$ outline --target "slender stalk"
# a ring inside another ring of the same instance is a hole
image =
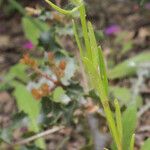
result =
[[[56,132],[59,131],[65,127],[62,126],[60,127],[55,127],[51,129],[49,129],[43,132],[37,134],[30,137],[17,142],[11,145],[14,146],[19,145],[23,145],[28,144],[28,143],[36,140],[40,138],[44,137],[48,135]]]
[[[75,36],[76,41],[80,52],[80,56],[83,57],[83,49],[81,45],[79,37],[77,33],[77,29],[74,21],[73,19],[73,28]]]
[[[119,104],[117,99],[116,98],[114,102],[115,106],[115,112],[116,122],[118,134],[120,141],[121,145],[122,143],[122,139],[123,135],[122,131],[123,133],[122,122],[121,113]]]
[[[131,138],[131,140],[129,150],[134,150],[134,144],[135,138],[135,134],[133,134]]]
[[[78,36],[76,27],[74,21],[73,23],[73,27],[76,41],[80,51],[81,58],[89,74],[92,84],[96,90],[101,100],[104,110],[110,131],[115,142],[118,150],[122,150],[122,144],[120,138],[121,136],[122,138],[122,132],[118,134],[118,128],[123,128],[121,126],[120,120],[121,119],[117,120],[117,126],[116,126],[112,111],[111,111],[108,99],[108,86],[106,72],[104,64],[103,56],[100,48],[97,47],[97,45],[93,29],[91,24],[89,22],[87,26],[86,15],[86,13],[84,3],[82,2],[79,7],[75,7],[79,10],[80,14],[80,19],[82,27],[83,37],[85,45],[86,50],[85,52],[85,56],[83,56],[83,50]],[[68,14],[72,12],[60,8],[48,0],[44,0],[47,2],[55,9],[61,13],[64,14]],[[117,116],[121,117],[120,116],[119,104],[116,105]],[[98,68],[96,64],[99,64],[99,67],[102,67],[100,72],[99,72]]]
[[[81,23],[82,27],[83,35],[85,43],[85,45],[87,52],[87,57],[90,59],[92,59],[92,55],[91,51],[90,42],[89,40],[87,27],[86,18],[85,7],[83,3],[79,8],[80,16]]]
[[[78,7],[76,7],[71,10],[66,10],[59,7],[50,1],[49,0],[45,0],[46,4],[47,3],[53,8],[62,14],[66,15],[70,15],[77,10],[78,10]]]
[[[101,99],[102,104],[106,115],[106,117],[110,131],[114,139],[117,146],[118,150],[122,150],[121,145],[117,131],[115,124],[115,122],[110,108],[106,92],[104,88],[105,87],[100,87],[97,92],[98,92]],[[80,13],[80,17],[83,33],[85,44],[87,52],[87,57],[91,60],[92,53],[91,50],[87,29],[86,20],[85,15],[86,17],[85,9],[84,5],[81,5],[79,9]],[[103,82],[99,79],[99,82],[95,83],[95,84],[97,87],[99,83],[99,87],[102,83]],[[97,73],[97,68],[96,71],[95,73]],[[91,73],[93,72],[92,70]],[[99,78],[99,76],[97,77]]]

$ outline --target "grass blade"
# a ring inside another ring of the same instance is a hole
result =
[[[95,36],[92,24],[90,23],[92,22],[88,22],[88,25],[89,37],[91,49],[92,59],[92,61],[95,67],[98,68],[98,48]]]
[[[80,13],[80,16],[82,28],[84,40],[87,53],[87,57],[91,60],[92,58],[91,49],[89,39],[87,28],[86,18],[85,13],[85,9],[84,4],[82,4],[79,9]]]
[[[77,30],[74,20],[73,21],[73,29],[76,41],[80,52],[81,60],[83,56],[83,51],[80,41],[77,31]]]
[[[106,116],[110,131],[113,137],[118,148],[118,150],[121,150],[120,140],[119,139],[117,130],[115,126],[115,123],[112,112],[111,111],[105,90],[103,86],[101,78],[97,70],[93,64],[88,58],[84,57],[83,60],[83,61],[86,66],[87,67],[91,82],[93,85],[98,94],[101,99],[102,104],[105,112]]]
[[[131,139],[130,146],[129,150],[134,150],[134,146],[135,138],[135,134],[133,134]]]
[[[100,72],[102,81],[105,88],[105,91],[108,96],[108,82],[106,69],[105,65],[104,58],[102,51],[103,50],[99,47],[98,46],[98,50],[99,64]]]
[[[121,114],[120,107],[117,99],[116,98],[114,102],[115,106],[115,111],[116,123],[118,132],[118,136],[119,136],[121,142],[119,143],[122,143],[122,139],[123,135],[122,131],[123,131],[122,127],[122,123]]]

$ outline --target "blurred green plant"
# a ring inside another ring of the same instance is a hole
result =
[[[149,62],[150,58],[150,53],[148,52],[145,52],[141,53],[133,57],[128,59],[121,63],[117,65],[112,69],[108,71],[108,75],[109,79],[113,79],[126,77],[131,75],[135,75],[137,73],[138,67],[141,63],[148,62]]]
[[[77,30],[74,20],[73,23],[74,32],[77,44],[80,51],[80,55],[81,59],[82,60],[85,67],[85,70],[88,72],[90,81],[90,86],[92,86],[96,91],[101,99],[101,102],[103,106],[108,124],[111,133],[115,143],[118,150],[122,150],[126,145],[128,150],[129,146],[132,150],[134,141],[133,138],[129,136],[131,135],[132,137],[133,132],[126,132],[127,128],[126,124],[130,122],[127,117],[122,117],[126,119],[123,120],[124,124],[122,124],[121,117],[121,112],[120,107],[117,100],[115,100],[115,108],[116,112],[115,117],[116,120],[114,120],[113,114],[110,108],[109,102],[108,99],[108,82],[107,77],[104,60],[101,48],[97,46],[96,40],[93,28],[91,23],[86,21],[86,16],[85,7],[83,1],[78,1],[76,2],[77,6],[72,10],[76,10],[76,8],[77,8],[80,14],[80,19],[82,27],[83,37],[86,51],[83,51],[82,44],[81,46],[81,41],[78,35]],[[74,12],[66,10],[60,8],[48,0],[44,0],[55,9],[61,13],[65,15],[70,15]],[[135,119],[134,121],[135,117],[133,114],[133,125],[134,129],[136,124]],[[124,115],[130,111],[129,107]],[[136,113],[136,106],[132,107],[135,109],[135,115]],[[130,141],[124,141],[126,137]],[[122,128],[123,125],[123,130]]]
[[[49,28],[48,24],[43,21],[50,15],[42,14],[36,19],[27,15],[25,10],[16,0],[11,0],[10,2],[13,6],[16,9],[23,15],[22,22],[23,27],[26,38],[32,41],[36,45],[43,47],[45,51],[53,51],[57,59],[55,63],[59,64],[62,58],[66,60],[67,64],[64,74],[60,79],[60,84],[55,87],[48,95],[41,97],[40,95],[41,102],[36,101],[34,96],[38,94],[28,92],[25,86],[27,83],[37,89],[41,91],[37,78],[39,82],[41,77],[24,65],[18,64],[12,67],[9,72],[4,78],[4,84],[0,85],[0,90],[7,88],[13,87],[13,94],[16,99],[19,110],[27,114],[30,121],[29,128],[36,133],[46,127],[63,124],[70,124],[75,122],[73,114],[79,104],[78,100],[82,98],[84,94],[80,85],[72,80],[76,69],[76,65],[74,59],[68,55],[68,53],[62,49],[55,37],[56,34],[63,35],[73,35],[73,31],[79,49],[81,58],[89,78],[89,88],[95,89],[95,95],[98,100],[101,100],[107,119],[109,128],[115,143],[114,147],[111,149],[126,150],[134,150],[134,132],[136,125],[137,118],[136,117],[136,109],[141,103],[141,98],[138,94],[135,102],[130,101],[132,98],[132,94],[130,90],[126,88],[108,86],[108,78],[110,79],[122,78],[126,76],[133,75],[137,72],[138,66],[141,63],[150,60],[150,56],[149,52],[140,54],[123,62],[108,72],[108,77],[106,71],[105,62],[101,47],[97,45],[94,30],[92,24],[86,20],[86,15],[84,3],[82,0],[71,0],[75,8],[69,10],[65,10],[60,8],[48,0],[44,0],[47,2],[57,11],[74,19],[73,22],[73,30],[70,25],[63,27],[57,26]],[[51,76],[55,74],[51,69],[50,64],[45,57],[46,61],[41,60],[39,67],[43,74]],[[133,43],[123,44],[123,50],[121,56],[131,49]],[[117,98],[119,100],[114,100],[114,104],[115,112],[112,111],[109,103],[111,103],[109,96],[109,92],[113,95],[113,99]],[[2,132],[1,136],[4,141],[7,141],[10,133],[6,134]],[[37,142],[37,146],[45,149],[43,139]],[[78,16],[80,18],[82,29],[78,29],[80,25],[77,25],[75,20]],[[141,150],[146,150],[144,148],[149,146],[149,140],[147,140]],[[121,106],[125,106],[127,109],[121,114]],[[40,122],[36,121],[39,119],[39,115],[43,117]],[[27,74],[27,70],[31,73],[29,77]],[[48,113],[52,115],[50,118],[47,117]],[[49,82],[46,80],[44,76],[44,81]],[[83,31],[83,37],[81,36]]]

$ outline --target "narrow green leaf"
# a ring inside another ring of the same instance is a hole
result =
[[[112,112],[111,112],[107,97],[106,92],[105,94],[105,90],[102,83],[101,77],[98,72],[94,65],[91,62],[88,58],[84,57],[83,60],[84,64],[85,64],[89,74],[90,80],[94,88],[97,92],[99,96],[101,99],[102,105],[103,105],[106,116],[108,123],[109,128],[112,135],[117,146],[118,147],[120,148],[121,144],[120,146],[120,141],[118,135],[115,125],[115,124]]]
[[[95,36],[93,27],[91,23],[89,22],[88,21],[88,26],[89,36],[91,49],[92,61],[95,67],[98,68],[98,66],[99,66],[101,77],[103,84],[103,85],[105,88],[106,93],[108,93],[108,82],[107,78],[106,69],[105,65],[104,58],[101,48],[98,47],[97,44]]]
[[[86,18],[85,7],[83,3],[79,8],[80,14],[80,16],[82,28],[84,40],[87,53],[87,56],[91,61],[92,57],[91,50],[89,38],[88,34],[87,25]]]
[[[101,77],[103,84],[104,88],[105,86],[105,91],[108,96],[108,82],[106,68],[104,58],[102,51],[102,50],[99,46],[98,48],[98,52],[99,62],[99,66]]]
[[[123,141],[122,139],[123,143],[123,149],[125,150],[129,150],[129,147],[132,136],[134,133],[136,125],[137,119],[136,111],[137,112],[136,104],[135,103],[129,106],[128,107],[123,114],[122,118],[123,132]]]
[[[115,106],[115,112],[116,122],[118,133],[121,143],[122,143],[122,139],[123,135],[122,130],[122,121],[120,107],[117,99],[116,98],[114,102]]]
[[[9,3],[15,8],[23,15],[26,15],[26,11],[25,10],[20,4],[21,3],[19,3],[15,0],[10,0]]]
[[[95,67],[98,68],[98,48],[97,43],[95,37],[94,30],[92,25],[91,22],[88,22],[88,25],[89,37],[91,49],[92,59],[92,61]]]
[[[85,65],[86,69],[88,72],[90,79],[91,83],[95,90],[96,88],[97,92],[100,92],[101,94],[102,95],[106,93],[104,92],[103,94],[104,89],[103,86],[102,81],[98,72],[94,65],[88,58],[84,57],[83,56],[83,61]]]
[[[131,139],[130,146],[129,150],[134,150],[134,146],[135,138],[135,134],[133,134]]]
[[[141,148],[141,150],[149,150],[150,146],[150,138],[148,138],[144,143]]]
[[[126,76],[134,75],[136,72],[140,63],[146,62],[150,62],[150,52],[144,52],[140,54],[139,54],[136,56],[124,61],[125,62],[123,62],[119,64],[111,70],[108,73],[108,77],[111,79],[122,78]]]
[[[81,45],[80,40],[78,35],[76,26],[74,20],[73,21],[73,29],[76,41],[80,52],[81,60],[83,56],[83,49]]]

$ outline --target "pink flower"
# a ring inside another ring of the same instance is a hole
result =
[[[34,46],[32,42],[31,41],[27,41],[29,42],[24,43],[23,48],[28,49],[30,50],[34,48]]]
[[[106,35],[112,35],[118,33],[120,30],[120,26],[116,25],[111,25],[107,27],[104,32],[105,32]]]

